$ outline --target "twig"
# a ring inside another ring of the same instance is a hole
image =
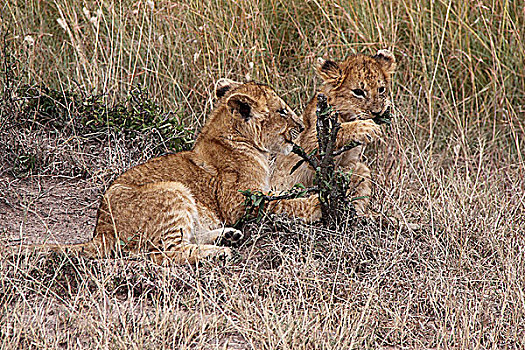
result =
[[[268,201],[273,201],[287,199],[293,199],[303,197],[311,193],[315,193],[319,191],[318,187],[308,187],[310,188],[305,188],[304,190],[294,193],[290,193],[282,195],[273,196],[269,195],[263,195],[264,200],[270,202]]]
[[[352,141],[352,142],[338,149],[338,150],[333,152],[333,155],[334,157],[339,155],[356,147],[361,145],[361,143],[356,141]]]
[[[330,228],[335,228],[347,215],[354,216],[355,212],[351,202],[347,197],[349,186],[349,180],[347,175],[335,169],[335,157],[357,146],[355,142],[334,151],[337,140],[337,135],[341,127],[339,120],[339,113],[333,111],[332,107],[328,104],[326,96],[322,94],[318,94],[318,100],[316,113],[317,117],[316,127],[319,148],[318,157],[320,157],[319,167],[315,169],[316,171],[314,182],[319,188],[319,198],[321,207],[322,219],[323,224]]]
[[[319,163],[317,159],[307,154],[302,147],[294,143],[292,143],[293,145],[292,152],[296,154],[302,158],[302,160],[306,161],[313,169],[317,169],[319,167]]]

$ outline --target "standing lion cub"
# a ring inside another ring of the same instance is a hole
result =
[[[270,157],[276,153],[289,154],[292,140],[303,128],[296,115],[280,97],[268,86],[255,83],[233,84],[223,78],[218,84],[221,97],[197,139],[193,150],[154,158],[125,172],[116,179],[104,194],[97,215],[97,223],[93,239],[87,243],[74,245],[43,245],[50,248],[77,251],[92,257],[105,257],[117,248],[131,252],[147,252],[156,263],[168,261],[175,263],[196,262],[206,257],[231,255],[230,248],[214,245],[215,241],[223,235],[238,240],[242,233],[228,226],[234,225],[244,212],[244,197],[238,190],[253,190],[268,191],[270,187]],[[321,216],[317,195],[306,198],[284,200],[272,206],[271,210],[277,213],[288,213],[313,221]]]

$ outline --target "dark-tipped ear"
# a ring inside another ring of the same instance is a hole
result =
[[[253,114],[253,109],[257,106],[256,101],[249,96],[241,93],[234,93],[233,95],[229,96],[227,101],[227,105],[230,109],[234,115],[239,115],[245,122],[252,118]]]
[[[388,50],[379,50],[376,55],[372,57],[381,64],[382,68],[387,74],[392,75],[395,71],[397,65],[396,63],[395,56]]]
[[[238,82],[225,78],[221,78],[216,82],[215,87],[215,95],[217,99],[219,99],[223,97],[227,92],[236,88],[242,85],[242,83]]]
[[[336,62],[330,60],[326,60],[322,58],[318,58],[316,68],[317,72],[324,82],[335,87],[339,85],[342,79],[342,72],[339,66]]]

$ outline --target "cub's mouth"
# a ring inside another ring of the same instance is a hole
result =
[[[298,123],[296,123],[296,125],[290,127],[284,136],[285,136],[285,141],[289,143],[293,143],[294,140],[298,138],[300,134],[304,131],[304,127],[302,124]]]
[[[283,155],[287,155],[290,154],[293,148],[293,143],[291,142],[287,142],[285,146],[281,151],[281,152]]]
[[[391,106],[387,107],[383,113],[379,114],[375,114],[371,113],[375,116],[372,119],[375,123],[380,125],[383,124],[391,124]]]
[[[376,123],[380,125],[383,124],[391,124],[391,108],[389,105],[383,112],[379,113],[367,112],[369,113],[363,112],[358,114],[354,113],[348,114],[340,114],[342,121],[347,122],[351,122],[357,120],[363,120],[372,119]]]

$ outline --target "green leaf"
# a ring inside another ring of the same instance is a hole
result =
[[[369,196],[357,196],[359,197],[355,197],[351,199],[351,201],[355,201],[363,199],[369,198]]]

